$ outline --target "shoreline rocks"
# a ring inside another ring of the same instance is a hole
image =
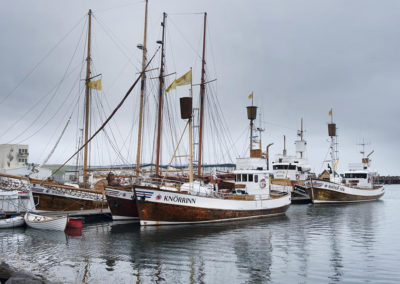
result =
[[[18,270],[12,267],[3,261],[0,264],[0,283],[11,284],[23,284],[27,283],[38,284],[49,284],[52,283],[40,277],[28,272],[22,270]]]

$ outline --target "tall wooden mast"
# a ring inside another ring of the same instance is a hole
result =
[[[85,143],[84,151],[83,174],[83,181],[84,187],[88,186],[87,166],[88,162],[88,147],[87,143],[89,135],[89,130],[90,98],[90,90],[89,85],[91,70],[90,72],[91,50],[91,17],[92,13],[91,8],[88,13],[88,45],[86,62],[87,64],[86,72],[85,89],[85,131],[84,129],[85,135],[84,139]]]
[[[164,71],[164,56],[165,58],[164,52],[165,30],[166,14],[164,11],[163,15],[162,30],[161,51],[161,62],[159,80],[159,95],[158,116],[158,126],[156,156],[156,165],[155,174],[157,178],[159,175],[160,156],[161,134],[162,112],[163,99],[164,79],[163,75]]]
[[[140,103],[139,116],[138,139],[137,149],[136,162],[136,177],[138,178],[140,174],[140,170],[141,150],[142,132],[143,120],[143,110],[144,98],[145,84],[146,76],[145,72],[146,64],[146,58],[147,50],[146,46],[147,38],[147,26],[148,4],[148,0],[146,0],[145,9],[145,13],[144,34],[143,45],[141,48],[143,52],[142,57],[142,73],[141,80]]]
[[[200,88],[200,115],[199,136],[199,145],[198,166],[198,175],[200,178],[201,174],[202,160],[203,136],[203,121],[204,107],[205,85],[205,55],[206,33],[206,26],[207,14],[205,11],[204,16],[204,23],[203,42],[202,63],[201,81]]]

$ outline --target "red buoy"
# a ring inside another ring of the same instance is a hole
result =
[[[70,219],[67,224],[67,227],[72,228],[80,228],[78,229],[82,228],[82,220],[80,219]]]

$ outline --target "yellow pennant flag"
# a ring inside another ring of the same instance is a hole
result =
[[[333,166],[336,171],[339,161],[339,159],[337,159]]]
[[[332,112],[332,107],[329,112],[329,114],[331,117],[333,113]]]
[[[98,80],[89,82],[88,85],[91,89],[100,90],[101,90],[101,79]]]
[[[253,92],[252,92],[248,95],[248,99],[252,99],[253,97]]]
[[[177,89],[175,88],[178,86],[180,86],[192,84],[192,70],[190,70],[181,77],[173,81],[170,85],[165,91],[168,92],[171,90]]]

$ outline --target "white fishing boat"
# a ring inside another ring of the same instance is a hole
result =
[[[0,229],[7,228],[11,228],[23,226],[25,223],[24,218],[21,216],[11,216],[13,217],[2,219],[0,219]]]
[[[385,192],[384,186],[375,184],[374,177],[377,175],[375,171],[370,170],[370,156],[373,152],[373,151],[365,157],[365,152],[363,148],[362,155],[363,153],[362,163],[358,163],[350,164],[349,169],[344,175],[339,175],[337,172],[337,165],[339,160],[338,155],[336,129],[336,125],[332,120],[328,127],[328,131],[331,138],[331,143],[330,147],[331,151],[331,159],[328,165],[328,170],[326,170],[320,175],[318,179],[306,180],[305,187],[313,203],[332,203],[357,202],[377,200],[383,196]],[[332,116],[332,109],[329,114]],[[364,142],[362,145],[365,146]]]
[[[32,228],[45,230],[49,230],[64,231],[66,227],[68,221],[68,217],[66,216],[46,216],[34,214],[27,212],[24,218],[27,225]]]
[[[301,118],[301,128],[297,134],[300,139],[295,141],[296,151],[297,155],[287,155],[286,144],[286,139],[284,135],[284,146],[283,153],[277,155],[273,163],[273,178],[271,181],[271,188],[273,191],[290,192],[292,196],[292,203],[306,203],[311,201],[304,189],[304,183],[308,178],[311,169],[305,156],[307,143],[303,137],[304,132],[303,127],[303,121]]]

